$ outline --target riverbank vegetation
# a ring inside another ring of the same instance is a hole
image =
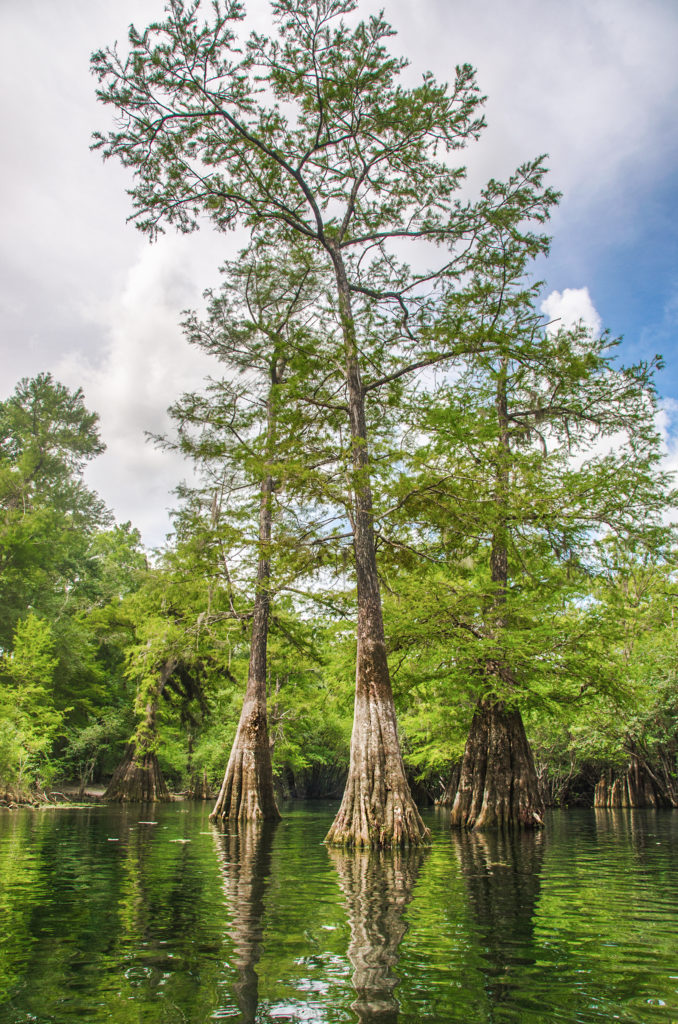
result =
[[[6,802],[61,780],[107,781],[106,800],[164,800],[171,789],[217,798],[214,819],[277,818],[276,796],[344,795],[327,840],[347,846],[419,845],[428,840],[416,801],[437,799],[450,804],[453,823],[467,828],[540,827],[547,804],[678,806],[674,537],[667,524],[674,499],[656,426],[655,362],[623,367],[610,335],[543,321],[533,265],[549,251],[544,226],[558,200],[539,157],[470,198],[462,191],[465,171],[450,160],[483,130],[482,101],[471,67],[461,66],[450,88],[427,76],[413,89],[399,81],[406,64],[386,50],[391,28],[379,17],[353,26],[351,3],[278,0],[276,34],[237,45],[239,5],[215,6],[210,23],[201,23],[197,7],[172,1],[166,21],[129,36],[129,55],[105,49],[92,57],[101,100],[116,110],[115,129],[97,136],[96,146],[133,170],[135,219],[151,237],[168,225],[193,231],[205,217],[218,230],[245,228],[248,240],[201,312],[185,314],[186,338],[214,357],[214,373],[198,393],[170,397],[173,431],[155,441],[192,459],[196,482],[177,487],[173,532],[163,550],[147,556],[132,525],[117,525],[81,479],[85,464],[102,450],[94,413],[47,374],[22,383],[0,407],[0,647],[0,777]]]

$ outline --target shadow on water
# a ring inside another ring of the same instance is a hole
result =
[[[453,829],[452,842],[457,854],[482,950],[484,986],[490,1008],[505,1004],[513,999],[518,978],[524,968],[535,964],[536,957],[534,938],[535,915],[541,887],[540,878],[544,857],[545,838],[543,832],[517,831],[512,833],[496,832],[460,832]]]
[[[277,822],[235,822],[227,824],[225,832],[214,829],[217,858],[223,881],[223,888],[231,917],[230,936],[233,942],[234,962],[238,976],[233,986],[236,1001],[241,1015],[239,1019],[242,1024],[255,1024],[259,999],[259,981],[256,967],[262,954],[263,938],[263,918],[265,911],[265,898],[271,872],[271,855]]]
[[[403,914],[411,898],[427,850],[419,848],[399,851],[347,851],[330,847],[328,853],[338,875],[346,906],[351,934],[347,955],[354,971],[352,981],[357,997],[351,1006],[361,1024],[397,1024],[400,1006],[394,994],[399,979],[394,972],[399,956],[399,946],[408,927]]]

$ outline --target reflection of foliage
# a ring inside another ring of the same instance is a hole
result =
[[[16,814],[6,818],[0,836],[0,915],[3,924],[0,930],[0,1005],[4,1005],[12,990],[20,979],[23,967],[34,943],[31,926],[33,902],[29,895],[37,899],[41,861],[39,851],[31,834],[31,819]],[[24,899],[17,899],[18,892],[24,895]]]

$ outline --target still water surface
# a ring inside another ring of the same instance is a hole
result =
[[[431,850],[395,855],[345,854],[322,845],[335,808],[317,804],[288,806],[278,827],[220,833],[209,825],[207,804],[5,812],[0,815],[0,1024],[99,1024],[202,1024],[206,1022],[340,1022],[500,1024],[550,1022],[678,1022],[678,812],[573,811],[552,813],[545,833],[512,837],[451,834],[445,812],[428,812],[434,840]]]

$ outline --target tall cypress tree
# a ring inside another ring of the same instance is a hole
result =
[[[129,34],[129,54],[104,49],[93,56],[99,99],[116,110],[116,128],[95,136],[95,146],[134,171],[134,221],[152,237],[169,225],[191,232],[205,216],[220,231],[243,225],[255,236],[273,226],[288,231],[303,244],[325,278],[325,326],[341,341],[341,394],[324,404],[330,413],[343,412],[347,420],[351,464],[346,485],[350,499],[358,609],[355,717],[350,769],[343,804],[328,837],[331,842],[363,846],[420,843],[428,837],[409,792],[400,752],[386,652],[375,544],[369,408],[383,388],[444,356],[428,334],[433,309],[465,269],[484,212],[455,198],[464,173],[445,158],[477,137],[483,125],[474,73],[468,65],[458,66],[452,88],[438,84],[428,72],[417,87],[405,88],[399,79],[407,63],[387,51],[391,29],[380,15],[352,27],[343,19],[355,10],[355,0],[275,0],[272,9],[275,31],[271,36],[252,34],[241,47],[235,31],[244,11],[236,0],[212,4],[210,20],[199,21],[199,4],[170,0],[165,20]],[[400,257],[402,243],[417,243],[427,251],[414,272]]]

